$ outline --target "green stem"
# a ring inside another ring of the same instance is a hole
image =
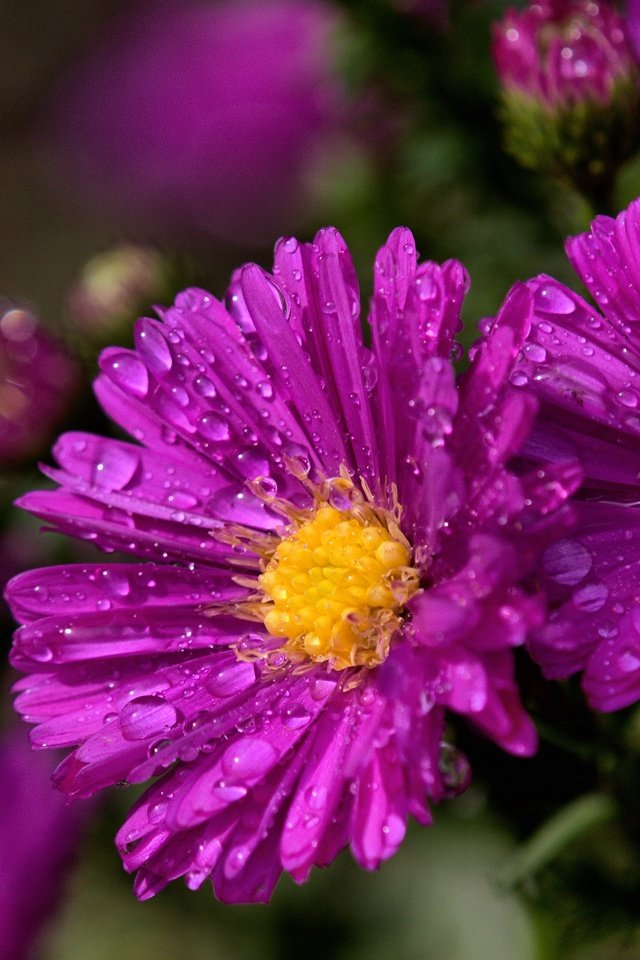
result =
[[[495,879],[498,886],[505,890],[512,889],[537,872],[550,862],[575,839],[593,827],[612,818],[616,811],[616,806],[609,796],[594,793],[584,795],[573,801],[552,816],[523,844],[519,847],[500,871]]]

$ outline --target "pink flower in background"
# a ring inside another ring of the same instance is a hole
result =
[[[622,18],[611,5],[603,0],[541,0],[530,4],[522,11],[510,10],[502,21],[494,27],[493,52],[499,77],[504,88],[541,102],[551,108],[590,99],[607,103],[613,98],[615,85],[636,78],[633,58]]]
[[[626,0],[625,7],[625,19],[627,36],[637,62],[640,61],[640,4],[639,0]]]
[[[371,350],[362,341],[358,284],[348,251],[337,230],[325,229],[309,245],[287,238],[277,244],[272,276],[250,264],[234,277],[224,305],[203,290],[186,290],[156,319],[137,322],[134,351],[112,348],[103,353],[96,392],[105,410],[137,443],[77,433],[61,436],[54,451],[59,467],[44,470],[59,489],[28,494],[21,504],[55,528],[136,558],[128,562],[52,567],[20,575],[7,590],[20,627],[11,660],[26,676],[18,685],[17,709],[33,724],[35,745],[72,748],[54,776],[59,788],[72,796],[88,796],[116,782],[138,783],[161,775],[136,804],[116,840],[139,897],[148,898],[178,876],[194,889],[210,876],[217,896],[226,901],[267,900],[283,868],[303,882],[313,865],[327,865],[347,843],[359,864],[371,870],[393,854],[404,837],[407,815],[429,824],[429,804],[466,786],[468,770],[462,757],[443,744],[445,709],[465,716],[504,749],[524,757],[536,749],[536,733],[517,696],[512,651],[541,620],[544,604],[531,575],[539,552],[565,530],[564,500],[580,481],[574,464],[555,464],[517,478],[505,465],[521,447],[535,416],[536,401],[507,382],[528,328],[532,297],[525,287],[514,290],[458,386],[451,359],[468,277],[459,262],[418,264],[412,235],[395,229],[376,259]]]
[[[70,70],[55,99],[48,122],[48,137],[60,159],[59,166],[70,194],[77,193],[126,224],[169,231],[214,234],[242,242],[259,242],[305,215],[308,202],[304,191],[311,168],[342,120],[345,94],[334,70],[333,35],[340,15],[322,0],[223,0],[216,2],[164,0],[160,3],[144,2],[125,12],[92,47],[85,61]]]
[[[55,910],[64,889],[64,878],[76,852],[81,825],[86,817],[86,808],[70,803],[53,790],[49,780],[52,764],[49,758],[33,752],[22,730],[5,731],[0,741],[0,774],[2,781],[2,814],[0,818],[0,860],[2,867],[0,878],[0,960],[24,960],[32,955],[31,948]]]
[[[34,314],[27,310],[5,303],[0,303],[0,464],[7,465],[39,453],[66,411],[75,388],[76,366],[60,345],[44,331]]]
[[[546,275],[529,281],[535,307],[533,326],[512,381],[533,389],[541,400],[540,421],[525,450],[529,456],[543,462],[578,457],[587,475],[575,506],[579,520],[575,534],[547,550],[543,568],[558,607],[530,648],[549,678],[562,678],[584,670],[583,684],[591,704],[599,710],[616,710],[640,698],[640,518],[639,503],[640,445],[640,201],[636,201],[616,218],[597,216],[588,232],[569,239],[566,246],[570,261],[600,309],[596,309],[574,292]]]

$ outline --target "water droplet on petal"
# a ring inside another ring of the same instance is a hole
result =
[[[155,824],[161,823],[165,818],[168,806],[167,801],[161,801],[154,804],[149,808],[148,817],[150,823]]]
[[[236,454],[235,463],[240,474],[248,479],[254,479],[269,473],[269,463],[264,453],[259,448],[249,447]]]
[[[322,676],[314,678],[311,682],[310,689],[311,697],[317,701],[321,701],[325,699],[333,693],[336,687],[336,681]]]
[[[518,387],[525,386],[528,382],[528,377],[523,371],[519,370],[514,370],[510,376],[510,381],[513,385]]]
[[[399,816],[391,813],[381,828],[385,838],[386,844],[393,847],[398,846],[404,837],[406,830],[406,825],[404,820]]]
[[[256,389],[259,395],[264,399],[271,399],[273,396],[273,388],[271,383],[267,380],[261,380],[256,385]]]
[[[137,339],[138,350],[148,369],[157,374],[164,374],[170,370],[173,364],[172,354],[168,344],[159,329],[152,323],[148,321],[142,321]]]
[[[195,392],[202,397],[215,397],[217,392],[215,385],[209,378],[203,375],[199,375],[194,379],[193,384]]]
[[[239,661],[221,669],[211,675],[205,682],[206,689],[215,697],[226,698],[236,695],[247,689],[255,682],[256,677],[254,664],[246,662]]]
[[[528,342],[522,347],[522,352],[526,358],[534,363],[543,363],[547,356],[547,351],[543,346],[537,343]]]
[[[456,747],[446,743],[442,743],[439,761],[439,768],[442,775],[445,794],[448,798],[455,797],[466,789],[471,779],[471,770],[466,756]]]
[[[110,444],[105,444],[101,452],[100,459],[93,465],[91,481],[96,487],[111,491],[121,490],[131,481],[139,466],[140,460],[138,453],[131,449]]]
[[[618,666],[621,671],[625,673],[630,673],[640,669],[640,657],[639,652],[627,646],[618,656],[617,659]]]
[[[310,712],[301,704],[296,704],[286,709],[283,715],[283,725],[291,729],[300,729],[308,724],[311,718]]]
[[[595,612],[601,609],[605,603],[608,597],[608,589],[605,584],[601,583],[589,583],[575,592],[573,596],[573,602],[577,609],[589,613]]]
[[[277,759],[276,749],[269,742],[256,738],[248,737],[230,745],[222,756],[221,767],[224,775],[236,783],[240,781],[254,780],[266,773]]]
[[[110,356],[107,362],[107,366],[111,380],[119,386],[126,393],[138,398],[143,398],[147,395],[149,386],[149,378],[147,369],[141,360],[134,353],[123,352]]]
[[[243,798],[248,792],[247,788],[237,784],[228,784],[226,781],[220,780],[212,787],[212,793],[216,799],[224,803],[231,803]]]
[[[124,738],[128,740],[139,740],[154,736],[167,731],[176,724],[177,713],[173,705],[167,702],[163,697],[150,695],[134,698],[123,707],[120,713],[121,730]]]
[[[326,804],[327,796],[327,790],[325,786],[320,785],[310,787],[305,791],[304,798],[306,803],[309,808],[315,811],[319,811],[323,809]]]
[[[565,539],[555,544],[546,550],[543,556],[543,568],[546,576],[560,584],[573,587],[586,577],[591,569],[593,562],[592,555],[583,544],[576,540]]]
[[[223,441],[228,439],[230,435],[229,425],[226,421],[216,414],[212,413],[207,413],[198,418],[197,423],[198,428],[201,434],[207,438],[216,441]]]
[[[571,297],[558,285],[549,283],[540,287],[535,294],[535,305],[537,309],[549,313],[560,315],[567,315],[575,312],[575,303]]]
[[[624,406],[630,408],[636,408],[639,402],[639,398],[637,394],[630,390],[621,390],[617,395],[618,401]]]

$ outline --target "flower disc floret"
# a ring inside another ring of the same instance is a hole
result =
[[[391,638],[402,622],[400,613],[401,605],[417,591],[419,580],[418,572],[410,567],[410,549],[408,543],[399,541],[377,520],[364,520],[326,504],[312,518],[279,544],[272,559],[259,579],[261,587],[271,603],[263,621],[271,634],[287,638],[286,651],[291,654],[302,653],[316,661],[330,660],[333,669],[364,665],[371,668],[384,660],[388,652]]]

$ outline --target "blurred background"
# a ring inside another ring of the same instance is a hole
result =
[[[465,339],[474,340],[478,320],[495,312],[511,283],[543,271],[571,283],[562,238],[585,227],[595,209],[573,189],[520,167],[504,153],[497,113],[498,88],[490,53],[491,24],[505,13],[499,0],[66,0],[25,0],[4,6],[0,39],[0,409],[1,581],[28,567],[90,557],[90,548],[36,533],[40,524],[9,506],[20,492],[43,483],[36,472],[59,428],[110,431],[88,389],[102,345],[131,342],[131,321],[191,283],[222,295],[233,268],[250,259],[269,267],[274,239],[286,232],[308,239],[330,222],[342,231],[354,255],[365,301],[370,293],[373,255],[395,224],[409,225],[424,259],[461,259],[473,281],[465,309]],[[557,839],[544,835],[539,846],[520,847],[561,804],[588,796],[597,778],[596,763],[580,746],[594,731],[573,687],[532,699],[531,707],[555,718],[536,761],[509,760],[462,728],[456,737],[472,758],[476,780],[467,794],[437,813],[435,830],[412,829],[399,854],[376,875],[363,873],[346,854],[300,889],[284,877],[270,906],[228,907],[215,902],[207,885],[195,894],[175,885],[150,903],[136,903],[111,841],[135,791],[114,791],[97,803],[68,806],[47,786],[51,760],[28,753],[26,730],[12,724],[7,691],[15,678],[4,670],[0,768],[7,796],[0,795],[0,864],[14,864],[0,881],[0,960],[111,960],[286,960],[299,957],[359,960],[533,960],[544,957],[607,960],[640,959],[637,917],[640,869],[618,828],[586,803]],[[620,172],[610,204],[617,210],[640,192],[640,164],[634,158]],[[630,713],[616,727],[631,745],[634,776],[640,725]],[[3,608],[1,645],[8,652],[12,621]]]

